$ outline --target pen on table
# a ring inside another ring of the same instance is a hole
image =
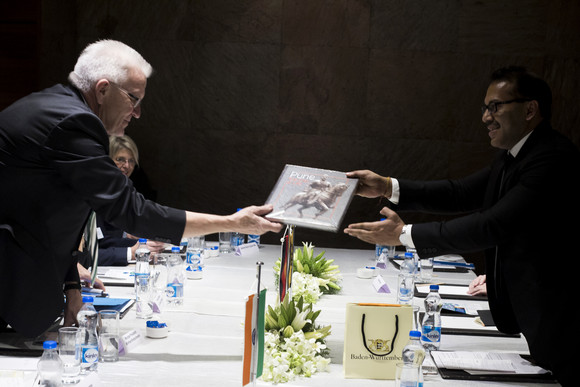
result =
[[[87,287],[82,287],[82,293],[88,293],[95,294],[98,296],[107,297],[108,295],[107,293],[100,289],[91,288]]]
[[[471,263],[451,262],[447,261],[434,260],[434,264],[438,264],[445,265],[460,267],[469,268],[474,268],[474,264],[472,263]]]

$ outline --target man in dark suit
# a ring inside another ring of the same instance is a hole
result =
[[[120,42],[105,40],[89,45],[81,54],[70,77],[71,86],[57,85],[23,98],[0,112],[0,325],[9,326],[26,336],[35,336],[44,332],[65,309],[65,325],[76,324],[76,315],[81,305],[79,278],[75,252],[79,245],[84,225],[92,209],[106,221],[135,235],[178,245],[182,237],[207,234],[223,231],[237,231],[252,234],[281,230],[281,225],[269,222],[260,216],[271,211],[271,206],[249,207],[234,214],[225,216],[197,213],[165,207],[144,199],[109,157],[109,135],[122,135],[132,118],[139,118],[147,81],[152,71],[151,67],[136,51]],[[66,306],[63,302],[63,289],[66,295]]]
[[[551,370],[562,384],[571,383],[573,366],[565,333],[571,328],[574,305],[568,301],[575,293],[569,269],[575,249],[570,245],[580,234],[580,153],[572,142],[551,128],[551,90],[544,81],[521,67],[507,67],[494,72],[485,97],[482,120],[487,127],[492,146],[501,149],[492,165],[461,180],[412,181],[381,176],[369,171],[356,171],[349,174],[360,179],[359,195],[367,197],[386,197],[391,200],[393,209],[385,207],[381,212],[388,220],[349,225],[345,232],[366,242],[414,247],[421,259],[444,254],[485,251],[488,299],[494,320],[499,330],[506,333],[524,333],[531,353],[538,364]],[[463,214],[452,220],[409,225],[404,223],[394,210]]]

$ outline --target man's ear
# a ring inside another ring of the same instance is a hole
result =
[[[106,79],[100,79],[95,85],[95,91],[97,102],[100,106],[102,104],[104,99],[107,94],[111,90],[111,86],[109,81]]]
[[[537,101],[533,100],[528,102],[526,113],[526,120],[530,121],[531,120],[535,117],[539,117],[540,115],[539,105]]]

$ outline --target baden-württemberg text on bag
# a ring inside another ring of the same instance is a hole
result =
[[[345,378],[382,379],[395,379],[396,364],[402,361],[402,351],[408,340],[409,331],[413,329],[412,322],[412,307],[408,305],[363,303],[348,303],[346,309],[346,321],[343,360],[344,374]]]

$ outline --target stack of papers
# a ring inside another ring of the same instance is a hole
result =
[[[126,268],[115,268],[98,267],[98,277],[102,280],[105,285],[120,286],[134,286],[134,271],[130,269]]]
[[[444,351],[432,351],[431,354],[436,365],[439,368],[464,370],[470,374],[474,375],[489,374],[545,374],[550,372],[542,368],[534,365],[530,362],[524,359],[517,353],[474,352],[460,351],[448,352]]]
[[[469,287],[465,285],[439,285],[439,293],[442,298],[453,299],[485,300],[487,299],[487,296],[472,296],[467,293]],[[426,297],[430,290],[430,284],[416,284],[416,293],[421,297]]]

